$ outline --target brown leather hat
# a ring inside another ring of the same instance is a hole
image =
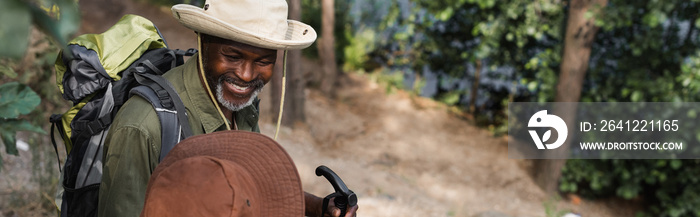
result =
[[[148,183],[145,204],[141,216],[263,216],[267,217],[288,216],[304,216],[304,198],[300,178],[294,163],[284,149],[272,139],[261,134],[241,131],[224,131],[190,137],[176,145],[162,162],[157,166]]]

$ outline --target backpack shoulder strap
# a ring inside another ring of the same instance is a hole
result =
[[[152,104],[160,121],[161,131],[161,150],[159,160],[160,162],[171,149],[182,139],[184,139],[184,135],[182,133],[181,126],[177,116],[178,111],[170,110],[163,107],[160,100],[155,91],[147,86],[139,86],[134,88],[129,92],[133,95],[137,95],[145,99]]]
[[[149,74],[135,73],[136,80],[142,85],[134,88],[130,91],[130,95],[137,95],[145,99],[152,104],[159,118],[161,125],[161,147],[160,160],[162,160],[167,154],[177,143],[193,134],[186,115],[186,110],[179,96],[175,91],[167,80],[159,76]]]

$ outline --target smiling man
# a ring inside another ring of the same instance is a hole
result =
[[[209,35],[202,35],[202,48],[205,77],[210,89],[215,91],[215,96],[219,104],[225,112],[223,112],[227,119],[230,120],[234,112],[242,109],[252,104],[256,97],[262,90],[264,85],[271,79],[273,70],[277,56],[277,50],[261,48]]]
[[[182,65],[171,70],[163,75],[175,89],[186,108],[187,116],[194,135],[213,133],[217,131],[236,130],[259,132],[258,121],[258,100],[257,95],[271,78],[278,50],[302,49],[311,45],[316,40],[316,32],[309,26],[300,22],[287,19],[287,4],[285,0],[207,0],[203,8],[187,5],[175,5],[172,9],[174,17],[185,26],[195,31],[200,47],[200,53],[192,57]],[[148,180],[158,164],[161,148],[161,126],[156,113],[150,103],[139,97],[132,97],[123,106],[115,117],[108,134],[103,149],[104,157],[103,174],[99,192],[98,216],[138,216],[143,208]],[[322,209],[323,200],[316,196],[305,193],[305,208],[307,216],[338,216],[341,212],[330,201],[326,209]],[[348,209],[346,216],[355,216],[356,206]],[[271,203],[278,203],[283,201],[267,201]]]

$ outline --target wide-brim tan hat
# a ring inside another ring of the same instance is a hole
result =
[[[288,7],[286,0],[207,0],[202,8],[186,4],[175,5],[171,8],[174,17],[181,23],[187,27],[198,32],[207,34],[259,47],[278,50],[287,50],[302,49],[311,45],[318,38],[315,30],[310,26],[301,22],[287,19]]]
[[[236,131],[222,131],[213,133],[193,136],[177,144],[156,168],[149,180],[144,207],[141,216],[291,216],[297,217],[304,216],[304,196],[299,175],[293,161],[282,147],[272,139],[259,133]]]

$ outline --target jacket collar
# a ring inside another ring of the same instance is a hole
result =
[[[201,119],[202,125],[205,132],[203,133],[210,133],[218,130],[219,128],[224,127],[224,118],[219,115],[212,101],[206,92],[200,80],[197,68],[197,59],[199,54],[196,54],[188,59],[184,66],[183,80],[185,85],[186,92],[194,106],[193,112]]]

